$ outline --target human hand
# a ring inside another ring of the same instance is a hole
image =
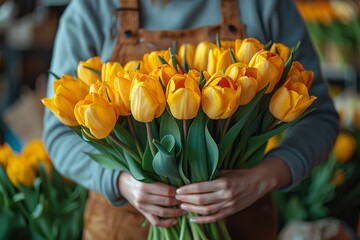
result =
[[[144,215],[151,224],[155,226],[168,227],[176,224],[176,217],[183,215],[184,211],[178,208],[169,208],[172,206],[179,205],[180,203],[175,197],[176,188],[172,186],[161,183],[144,183],[136,180],[129,174],[125,172],[122,172],[119,177],[118,184],[119,190],[121,195],[128,200],[131,205],[132,205]]]
[[[220,174],[219,178],[212,181],[203,182],[186,185],[181,187],[177,190],[176,199],[182,202],[181,209],[189,212],[193,212],[202,215],[200,216],[192,217],[191,221],[204,224],[207,223],[215,222],[246,208],[265,195],[274,189],[290,183],[291,179],[291,175],[289,169],[281,159],[275,158],[263,162],[257,166],[251,169],[223,170]]]

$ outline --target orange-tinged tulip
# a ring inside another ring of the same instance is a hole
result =
[[[228,49],[222,48],[214,48],[209,51],[208,60],[207,72],[211,75],[213,75],[217,72],[225,71],[228,66],[232,64],[232,60],[231,57],[230,52]]]
[[[282,43],[273,43],[271,47],[270,52],[277,53],[283,60],[285,62],[287,61],[291,53],[291,49],[284,44]]]
[[[308,90],[304,84],[299,82],[288,82],[277,90],[272,97],[269,104],[270,112],[278,119],[284,122],[291,122],[303,113],[312,103],[316,98],[315,96],[309,96]]]
[[[259,90],[263,89],[265,87],[269,84],[266,94],[272,92],[275,86],[279,81],[281,77],[284,70],[284,62],[279,55],[270,52],[265,50],[260,50],[262,51],[257,52],[250,61],[249,67],[253,67],[258,69],[260,73]]]
[[[117,115],[115,109],[97,93],[91,93],[86,96],[85,100],[80,101],[75,107],[75,115],[78,122],[83,126],[89,129],[90,133],[97,139],[102,139],[106,137],[110,134],[116,123],[117,119]]]
[[[196,46],[194,58],[194,68],[200,71],[201,70],[207,70],[208,60],[209,51],[214,48],[216,48],[216,44],[206,41],[202,41],[204,42],[201,42]]]
[[[164,87],[166,87],[171,77],[178,73],[177,72],[173,67],[168,64],[163,64],[159,66],[158,66],[151,71],[150,76],[154,76],[156,79],[160,79]]]
[[[340,133],[337,138],[333,149],[338,162],[343,163],[345,163],[350,160],[352,156],[353,156],[356,149],[356,141],[353,135],[349,133],[344,132],[340,132]]]
[[[188,77],[194,80],[195,80],[196,83],[199,87],[200,81],[200,72],[194,69],[191,69],[187,74]],[[205,79],[209,79],[210,77],[211,76],[206,73],[208,72],[203,72]]]
[[[144,74],[139,73],[134,76],[131,88],[130,97],[130,108],[133,116],[137,121],[144,122],[151,122],[155,118],[159,117],[165,109],[166,104],[165,95],[159,80],[152,76]]]
[[[17,187],[21,184],[22,184],[29,187],[31,186],[36,176],[36,171],[32,167],[28,166],[25,160],[19,156],[15,156],[10,159],[6,168],[6,173],[9,178],[9,179],[14,186]]]
[[[336,187],[341,185],[345,180],[346,176],[344,170],[340,169],[337,169],[332,177],[331,182],[335,187],[336,185]]]
[[[220,41],[221,47],[222,47],[226,49],[234,49],[235,47],[235,41],[221,40]]]
[[[13,151],[9,144],[5,143],[4,144],[0,146],[0,165],[3,165],[1,166],[6,167],[10,158],[14,155]]]
[[[171,113],[175,118],[180,119],[190,119],[194,118],[197,114],[198,110],[200,106],[201,93],[196,79],[195,79],[190,75],[184,76],[186,75],[178,74],[171,78],[167,88],[166,93],[167,102],[169,106]]]
[[[256,39],[254,38],[246,38],[241,41],[242,40],[235,41],[235,56],[237,60],[238,61],[243,62],[247,64],[249,64],[249,63],[251,59],[256,53],[264,48],[264,45]]]
[[[214,75],[207,81],[202,90],[202,96],[201,100],[202,108],[205,113],[209,118],[214,119],[225,119],[230,117],[237,109],[239,105],[239,99],[241,92],[241,88],[237,87],[231,78],[225,75],[219,73]]]
[[[90,93],[96,93],[98,94],[114,108],[117,114],[118,115],[122,116],[126,116],[130,115],[129,100],[126,100],[125,104],[122,100],[121,95],[121,94],[107,83],[105,82],[99,82],[92,84],[90,88]],[[115,77],[114,81],[118,82],[119,80],[120,82],[120,78],[116,77]]]
[[[83,100],[88,93],[89,89],[83,82],[75,79],[69,75],[63,75],[60,79],[55,81],[53,85],[55,96],[51,98],[43,98],[42,103],[51,110],[60,121],[64,124],[68,126],[75,126],[79,125],[74,115],[74,107],[79,100]]]
[[[80,61],[77,68],[77,73],[78,79],[82,80],[85,83],[89,86],[101,78],[99,74],[93,71],[94,70],[101,72],[103,63],[102,62],[100,57],[96,56],[84,61]]]
[[[102,65],[101,76],[102,83],[103,82],[113,82],[115,77],[123,76],[124,75],[124,71],[120,63],[116,62],[107,62]]]
[[[287,76],[287,80],[294,81],[296,81],[304,83],[307,87],[309,89],[312,84],[312,83],[314,76],[314,72],[312,71],[305,70],[303,66],[300,62],[296,61],[294,61]]]
[[[196,48],[195,45],[191,44],[182,44],[179,49],[178,52],[179,60],[181,61],[178,63],[182,64],[183,62],[185,51],[186,48],[186,62],[189,67],[192,68],[194,67],[194,60],[195,52]]]
[[[245,63],[240,62],[231,65],[226,69],[225,75],[227,75],[233,79],[236,85],[241,87],[241,93],[240,97],[239,102],[240,105],[244,105],[248,103],[253,99],[256,94],[258,90],[258,81],[260,81],[260,75],[259,71],[255,68],[253,68],[247,67]]]

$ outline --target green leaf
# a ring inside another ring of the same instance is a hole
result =
[[[101,76],[101,71],[99,71],[93,68],[86,66],[82,66],[85,68],[92,71],[93,72],[100,76]]]
[[[133,177],[139,181],[149,183],[153,182],[155,181],[148,176],[147,176],[145,172],[142,168],[142,166],[127,153],[124,153],[124,154],[129,171]]]
[[[123,163],[121,163],[117,161],[109,154],[103,154],[105,153],[98,154],[85,152],[85,154],[95,161],[100,165],[105,168],[116,170],[122,170],[127,171],[129,170],[127,166]]]
[[[15,202],[23,201],[25,198],[26,197],[24,193],[20,192],[19,193],[15,193],[17,194],[13,195],[12,199],[14,203]]]
[[[206,124],[205,133],[205,140],[207,153],[208,165],[208,170],[210,174],[210,178],[209,180],[213,179],[217,177],[217,173],[216,171],[218,168],[219,156],[219,152],[218,147],[216,143],[212,137]]]
[[[34,209],[31,214],[31,216],[33,219],[37,219],[38,218],[43,214],[45,198],[44,194],[41,194],[39,200],[39,201]]]
[[[189,162],[192,176],[191,177],[192,182],[197,182],[209,180],[210,176],[208,171],[207,154],[205,142],[205,115],[200,108],[198,114],[189,128],[188,137],[186,144],[186,156]]]
[[[229,163],[223,163],[223,162],[225,158],[235,141],[243,127],[261,99],[265,92],[267,88],[267,87],[257,93],[255,97],[246,105],[239,108],[234,117],[237,121],[226,133],[222,139],[219,145],[219,166],[227,165]]]
[[[177,163],[175,157],[175,149],[174,151],[175,145],[175,140],[173,136],[171,135],[165,135],[161,140],[161,142],[154,140],[153,141],[154,145],[157,147],[158,151],[154,157],[153,162],[153,167],[156,173],[161,176],[171,179],[176,186],[181,186],[182,184],[180,175],[179,175]]]
[[[232,63],[236,63],[237,61],[235,56],[231,48],[229,49],[231,58],[232,59]]]
[[[163,114],[160,126],[160,138],[162,138],[167,135],[171,134],[174,138],[176,146],[176,152],[177,152],[181,151],[182,147],[181,139],[182,139],[180,130],[178,125],[173,117],[167,112]]]

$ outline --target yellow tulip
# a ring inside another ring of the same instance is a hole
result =
[[[271,113],[278,119],[284,122],[291,122],[303,113],[312,103],[316,98],[315,96],[309,96],[308,90],[304,84],[299,82],[288,82],[277,90],[272,97],[270,101],[269,108]]]
[[[284,44],[282,43],[273,43],[271,47],[270,52],[272,52],[278,54],[283,60],[285,62],[287,61],[291,53],[291,49]]]
[[[195,80],[196,83],[199,87],[200,81],[200,72],[194,69],[190,69],[186,75],[190,78],[194,80]],[[210,77],[206,71],[203,72],[205,79],[209,79]]]
[[[51,172],[52,166],[51,161],[48,155],[42,140],[36,139],[32,140],[25,145],[21,152],[21,157],[26,160],[28,165],[32,167],[36,170],[38,166],[39,162],[42,162],[46,168],[49,174]]]
[[[207,71],[210,75],[214,75],[217,72],[221,71],[225,71],[228,66],[232,64],[232,61],[231,57],[230,52],[228,49],[222,48],[214,48],[209,51],[208,60]]]
[[[19,156],[14,156],[14,157],[10,159],[6,168],[6,173],[9,178],[9,179],[14,186],[17,187],[21,184],[22,184],[29,187],[31,186],[36,176],[36,170],[31,167],[27,165],[25,159],[24,159]]]
[[[307,86],[308,90],[312,84],[312,83],[314,76],[314,72],[312,71],[305,70],[303,66],[300,62],[296,61],[294,61],[287,76],[287,80],[296,81],[298,81],[303,83]]]
[[[255,68],[253,68],[247,67],[245,63],[240,62],[230,65],[225,72],[225,75],[227,75],[233,79],[236,85],[241,87],[241,93],[239,101],[239,105],[244,105],[248,103],[253,99],[256,94],[258,90],[258,81],[260,81],[260,75],[259,71]]]
[[[108,62],[102,65],[101,75],[101,78],[102,82],[113,82],[115,77],[123,76],[124,75],[124,71],[120,63],[116,62]]]
[[[93,71],[94,70],[101,72],[102,66],[103,64],[100,57],[96,56],[91,58],[86,61],[80,61],[77,68],[77,73],[78,79],[82,80],[85,83],[89,86],[93,83],[100,79],[100,75]]]
[[[278,146],[279,142],[279,137],[280,136],[276,135],[272,137],[268,140],[264,153],[264,154],[268,153],[268,152]]]
[[[157,79],[160,79],[165,89],[171,77],[178,73],[177,72],[173,67],[168,64],[163,64],[159,66],[158,66],[153,69],[149,75],[152,76],[153,76]]]
[[[93,84],[92,84],[90,88],[90,93],[96,93],[102,97],[106,101],[114,108],[117,114],[117,116],[126,116],[130,115],[129,100],[126,100],[125,104],[122,100],[121,96],[122,95],[107,83],[105,82],[98,82]],[[120,78],[116,77],[113,81],[119,80],[120,82]]]
[[[357,146],[356,140],[352,134],[344,132],[340,132],[340,133],[337,138],[333,149],[338,162],[343,163],[345,163],[350,160],[352,156],[353,156]]]
[[[110,86],[119,96],[120,97],[118,105],[120,108],[118,114],[122,116],[126,116],[131,114],[130,107],[130,90],[132,82],[129,75],[125,73],[124,77],[120,77],[114,78],[113,82],[109,84]]]
[[[340,186],[345,180],[346,176],[344,170],[341,169],[337,169],[334,174],[331,181],[332,184],[337,187],[338,186]]]
[[[0,146],[0,165],[3,165],[1,166],[6,167],[10,158],[14,155],[13,151],[9,144],[5,143]]]
[[[140,66],[140,71],[143,73],[149,74],[154,68],[163,64],[163,63],[160,62],[159,57],[159,56],[162,57],[170,64],[171,57],[170,56],[170,52],[167,50],[163,50],[159,51],[153,51],[149,53],[146,53],[143,57],[142,66]]]
[[[237,87],[231,78],[225,75],[219,73],[214,75],[207,81],[202,90],[202,96],[201,100],[202,108],[205,113],[209,118],[214,119],[225,119],[230,117],[237,109],[239,105],[239,99],[241,92],[241,88]]]
[[[106,137],[110,134],[116,123],[117,119],[117,115],[115,109],[97,93],[91,93],[86,96],[85,100],[80,101],[75,107],[75,115],[78,122],[83,126],[89,129],[90,133],[97,139],[102,139]]]
[[[261,50],[254,55],[250,61],[249,67],[253,67],[258,69],[260,73],[259,91],[265,87],[269,84],[266,94],[272,92],[275,86],[279,81],[281,77],[284,70],[284,62],[280,56],[265,50]]]
[[[220,41],[221,47],[222,47],[226,49],[234,49],[235,47],[235,41],[221,40]]]
[[[142,61],[136,60],[132,60],[128,62],[124,65],[123,71],[126,73],[130,71],[134,71],[134,70],[138,69],[140,63],[140,69],[143,64]]]
[[[63,75],[60,79],[54,82],[53,87],[55,96],[51,98],[43,98],[42,103],[51,110],[60,121],[64,124],[68,126],[75,126],[79,125],[74,115],[74,107],[79,100],[83,100],[88,93],[89,89],[83,82],[75,79],[69,75]]]
[[[166,104],[165,95],[159,80],[152,76],[149,76],[145,74],[137,73],[134,77],[131,88],[130,97],[130,108],[133,116],[137,121],[144,122],[151,122],[155,118],[159,117],[165,109]]]
[[[216,44],[206,41],[202,41],[204,42],[201,42],[196,46],[194,58],[194,68],[200,71],[201,70],[207,70],[208,60],[209,51],[214,48],[216,48]]]
[[[200,106],[201,93],[196,79],[195,79],[190,75],[185,76],[181,74],[175,74],[170,80],[166,92],[167,103],[168,103],[171,113],[175,118],[180,119],[190,119],[194,118],[197,114],[198,110]]]
[[[264,48],[264,45],[256,39],[254,38],[246,38],[241,41],[242,40],[235,41],[235,56],[237,60],[238,61],[243,62],[247,64],[249,64],[249,63],[251,59],[256,53]]]
[[[182,44],[179,49],[178,52],[179,60],[181,61],[178,63],[182,64],[183,62],[185,50],[186,48],[186,62],[191,69],[194,67],[194,63],[195,49],[196,49],[195,45],[191,44]]]

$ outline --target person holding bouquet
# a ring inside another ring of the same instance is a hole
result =
[[[57,170],[74,181],[91,190],[84,218],[85,224],[84,239],[146,239],[148,228],[141,227],[145,218],[154,226],[169,227],[177,224],[176,217],[192,212],[198,214],[190,219],[194,223],[205,224],[225,219],[232,239],[276,239],[276,217],[269,195],[273,191],[286,191],[293,188],[311,173],[312,169],[325,159],[332,147],[338,132],[338,117],[328,93],[327,83],[321,78],[318,61],[304,24],[292,0],[256,0],[252,1],[240,0],[188,0],[184,1],[172,0],[161,2],[146,0],[75,0],[70,2],[61,19],[55,43],[50,72],[72,74],[79,62],[99,55],[102,61],[116,60],[123,64],[130,60],[141,59],[144,53],[157,49],[166,49],[172,46],[174,41],[196,44],[201,41],[214,41],[218,32],[223,40],[233,40],[237,38],[255,38],[264,44],[270,41],[283,43],[290,47],[302,41],[296,57],[307,69],[311,69],[316,73],[310,92],[318,98],[312,105],[316,110],[292,126],[282,143],[266,155],[262,162],[251,168],[241,169],[222,170],[215,180],[185,185],[178,188],[162,183],[145,183],[138,181],[127,172],[103,168],[84,153],[97,151],[60,122],[50,111],[46,110],[44,120],[44,140],[49,153]],[[49,77],[48,96],[53,96],[52,89],[53,78]],[[89,66],[95,69],[98,63],[91,62]]]

